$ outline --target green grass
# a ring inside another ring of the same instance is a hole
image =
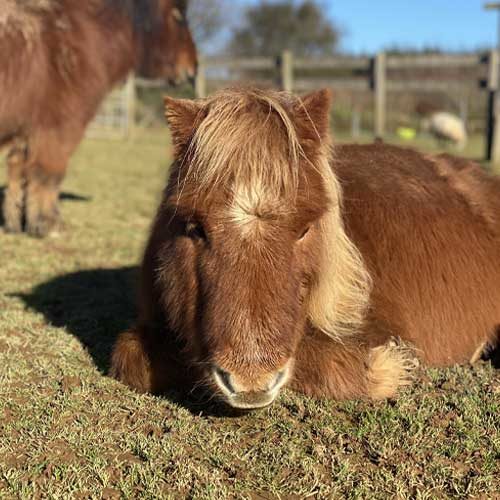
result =
[[[316,400],[286,391],[271,408],[246,415],[217,416],[212,407],[173,399],[138,395],[106,376],[110,347],[117,333],[134,318],[134,286],[136,269],[153,214],[166,177],[169,153],[167,134],[159,131],[139,134],[136,143],[85,140],[74,158],[64,187],[62,209],[68,230],[60,237],[43,240],[0,234],[0,498],[305,498],[499,498],[500,484],[500,374],[485,363],[474,367],[422,371],[414,386],[404,391],[398,400],[378,403]],[[0,185],[5,183],[5,170],[0,171]]]

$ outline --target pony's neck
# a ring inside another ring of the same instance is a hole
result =
[[[104,34],[112,34],[107,41],[104,57],[106,61],[112,81],[116,83],[123,79],[131,69],[138,70],[147,50],[148,40],[156,28],[155,23],[155,10],[157,6],[157,0],[103,0],[104,12],[100,17],[101,24]]]
[[[155,21],[158,8],[158,0],[104,0],[106,6],[122,13],[128,20],[135,34],[140,35],[151,32],[155,29]]]

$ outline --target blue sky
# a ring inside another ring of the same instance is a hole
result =
[[[327,5],[331,16],[346,31],[342,45],[343,49],[354,52],[372,52],[394,44],[419,47],[431,45],[450,50],[464,50],[491,46],[496,43],[497,14],[483,9],[484,2],[479,0],[329,0],[323,4]]]
[[[497,43],[496,38],[497,14],[483,10],[484,0],[319,0],[325,6],[330,17],[337,22],[345,32],[340,49],[350,52],[374,52],[393,45],[408,47],[438,46],[446,50],[458,51],[489,47]],[[247,5],[257,3],[258,0],[244,0],[239,2]]]

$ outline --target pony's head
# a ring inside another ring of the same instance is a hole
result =
[[[181,83],[187,80],[193,80],[196,74],[197,64],[197,51],[187,21],[187,0],[160,0],[152,1],[136,0],[135,11],[136,19],[140,19],[143,41],[142,53],[138,71],[141,76],[148,78],[166,78],[172,83]]]
[[[197,101],[166,99],[166,113],[173,137],[175,158],[156,225],[156,234],[158,281],[169,328],[184,340],[190,359],[203,369],[205,381],[233,407],[254,408],[270,404],[293,374],[295,355],[308,328],[316,328],[331,336],[340,336],[360,323],[366,303],[369,280],[358,253],[345,234],[340,215],[342,191],[330,166],[329,122],[330,92],[320,91],[299,99],[290,94],[252,89],[227,89],[206,100]]]

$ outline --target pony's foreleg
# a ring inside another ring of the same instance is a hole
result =
[[[365,399],[381,399],[394,396],[400,386],[409,384],[411,378],[411,371],[416,365],[412,350],[392,340],[385,344],[372,348],[363,344],[355,339],[347,339],[343,342],[334,341],[323,334],[317,333],[305,339],[300,347],[295,366],[294,375],[290,384],[291,388],[314,396],[334,398],[339,400],[360,398]]]
[[[410,346],[400,342],[400,339],[391,339],[385,344],[369,349],[368,354],[368,362],[366,375],[367,379],[367,396],[372,399],[383,399],[395,396],[398,390],[401,386],[410,385],[413,377],[413,371],[420,365],[414,349]]]
[[[153,370],[152,361],[146,343],[145,334],[139,328],[135,328],[120,334],[114,346],[111,359],[110,375],[125,384],[139,392],[153,392]]]
[[[194,370],[187,370],[184,364],[179,350],[174,342],[170,342],[168,334],[164,332],[157,336],[146,327],[137,326],[120,334],[114,346],[111,358],[110,375],[138,392],[162,393],[170,389],[184,390],[190,387],[195,381],[193,377]]]
[[[58,205],[60,185],[64,176],[64,169],[61,169],[57,172],[51,172],[39,166],[34,166],[28,170],[26,193],[26,229],[27,233],[33,236],[42,237],[61,229],[60,215]]]
[[[27,155],[27,148],[25,143],[14,144],[7,157],[8,179],[8,184],[4,199],[3,206],[4,227],[6,232],[17,233],[22,231],[24,205],[25,199],[25,170]]]
[[[26,231],[33,236],[43,237],[62,228],[58,206],[60,185],[64,177],[70,156],[82,138],[84,130],[84,122],[73,116],[73,121],[67,121],[62,128],[40,127],[33,135],[30,141],[28,164],[26,171],[27,180],[26,195]]]

